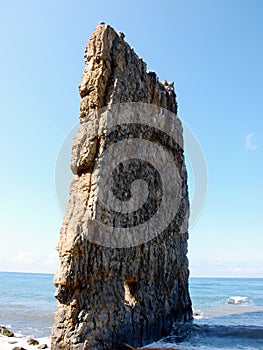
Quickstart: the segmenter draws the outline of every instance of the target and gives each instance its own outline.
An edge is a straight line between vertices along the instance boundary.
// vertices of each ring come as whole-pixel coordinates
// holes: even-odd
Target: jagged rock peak
[[[118,33],[110,26],[101,22],[93,32],[85,50],[84,59],[86,64],[79,89],[80,94],[82,98],[80,118],[84,117],[95,110],[103,107],[110,103],[131,102],[137,102],[137,101],[155,104],[177,113],[177,107],[173,84],[162,84],[154,72],[147,72],[146,64],[125,41],[122,33]]]

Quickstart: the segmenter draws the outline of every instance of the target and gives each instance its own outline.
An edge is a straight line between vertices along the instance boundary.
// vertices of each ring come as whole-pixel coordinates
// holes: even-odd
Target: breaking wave
[[[249,300],[250,301],[248,297],[246,296],[232,296],[228,298],[227,303],[227,304],[240,305],[245,305],[249,304]]]

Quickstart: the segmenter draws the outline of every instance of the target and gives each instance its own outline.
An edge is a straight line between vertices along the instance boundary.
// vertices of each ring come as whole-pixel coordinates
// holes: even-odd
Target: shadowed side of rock
[[[176,118],[177,108],[176,98],[172,83],[160,82],[154,72],[147,72],[146,65],[125,41],[122,33],[118,34],[108,25],[101,23],[93,32],[85,50],[85,67],[79,89],[81,98],[80,109],[80,125],[78,133],[73,142],[71,166],[73,174],[70,190],[70,198],[62,225],[58,247],[60,258],[60,264],[55,276],[56,296],[59,302],[52,332],[52,349],[121,349],[124,342],[136,347],[142,346],[160,338],[170,331],[175,321],[186,321],[192,318],[191,302],[188,290],[187,223],[189,208],[187,182],[183,151],[179,150],[175,155],[178,165],[182,195],[177,215],[163,232],[148,242],[129,248],[110,248],[92,242],[83,231],[83,226],[88,218],[96,216],[97,173],[93,171],[100,158],[107,141],[104,131],[107,126],[107,120],[103,119],[97,111],[106,106],[127,102],[141,102],[160,106],[174,113]],[[121,132],[116,135],[117,139],[122,137]],[[179,121],[178,133],[182,133]]]

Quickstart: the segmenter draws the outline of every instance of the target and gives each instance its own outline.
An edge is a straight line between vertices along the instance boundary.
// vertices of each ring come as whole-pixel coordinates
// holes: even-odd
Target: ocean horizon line
[[[262,277],[256,276],[191,276],[188,278],[193,279],[197,278],[200,279],[263,279],[263,275]],[[49,275],[51,276],[55,274],[55,272],[40,272],[22,271],[6,271],[0,270],[0,273],[4,273],[23,274],[45,275]]]

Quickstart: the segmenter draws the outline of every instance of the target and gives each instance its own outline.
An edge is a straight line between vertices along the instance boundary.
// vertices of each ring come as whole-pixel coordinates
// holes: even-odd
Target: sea
[[[194,321],[186,323],[176,323],[170,335],[155,343],[149,344],[148,347],[157,347],[164,348],[171,347],[181,350],[192,350],[241,349],[246,350],[263,349],[263,278],[190,278],[190,290],[194,313]],[[34,337],[46,337],[50,335],[57,303],[54,295],[55,289],[52,282],[53,275],[48,274],[15,273],[7,272],[0,272],[0,325],[5,326],[17,334]]]

